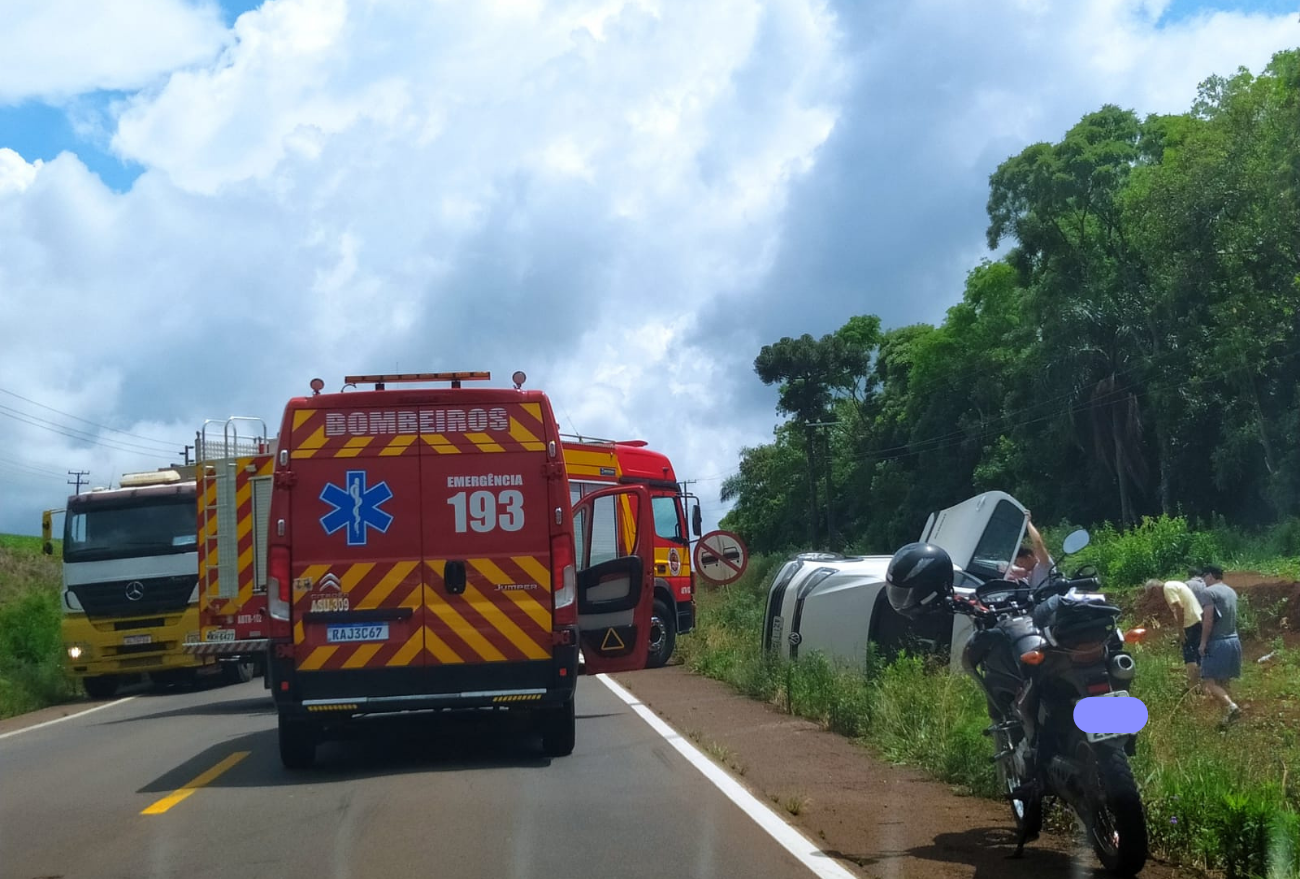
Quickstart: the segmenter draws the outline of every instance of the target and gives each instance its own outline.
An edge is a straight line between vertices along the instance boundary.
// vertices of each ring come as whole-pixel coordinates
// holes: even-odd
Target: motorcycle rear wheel
[[[1096,799],[1101,805],[1088,815],[1085,823],[1089,840],[1098,859],[1109,873],[1123,877],[1133,877],[1144,867],[1148,856],[1148,836],[1142,802],[1125,754],[1120,748],[1094,749],[1095,768],[1101,796]]]

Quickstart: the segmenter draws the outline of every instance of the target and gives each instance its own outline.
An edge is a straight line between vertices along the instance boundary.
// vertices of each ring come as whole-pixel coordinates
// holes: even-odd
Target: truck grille
[[[76,596],[89,617],[140,616],[184,611],[197,582],[196,573],[182,576],[132,579],[79,585],[68,587]],[[127,594],[140,596],[134,599]]]

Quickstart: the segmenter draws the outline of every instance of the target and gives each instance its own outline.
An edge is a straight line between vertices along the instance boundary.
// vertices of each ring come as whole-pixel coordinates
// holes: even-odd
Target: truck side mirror
[[[698,503],[693,505],[692,513],[692,529],[696,539],[702,535],[702,516],[700,507]]]

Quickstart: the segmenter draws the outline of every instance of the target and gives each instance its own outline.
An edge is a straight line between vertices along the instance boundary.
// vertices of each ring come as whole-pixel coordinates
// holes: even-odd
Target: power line
[[[8,466],[16,468],[20,468],[43,475],[56,476],[60,478],[64,475],[62,472],[32,464],[5,458],[0,458],[0,466]]]
[[[41,408],[90,425],[105,430],[154,443],[171,446],[172,444],[153,438],[142,436],[94,422],[35,401],[4,388],[0,388],[0,392],[24,401]]]
[[[0,416],[4,416],[29,425],[41,428],[72,439],[124,452],[144,453],[158,457],[168,456],[170,450],[174,449],[174,444],[169,444],[163,449],[148,447],[124,441],[111,441],[84,431],[34,416],[9,407],[0,406]]]

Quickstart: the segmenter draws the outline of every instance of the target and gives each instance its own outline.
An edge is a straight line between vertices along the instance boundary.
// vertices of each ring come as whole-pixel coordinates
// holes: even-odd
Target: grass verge
[[[40,554],[40,539],[0,535],[0,718],[13,716],[75,697],[79,693],[76,684],[65,672],[62,661],[60,630],[61,610],[59,605],[60,571],[57,559]]]
[[[1297,729],[1300,652],[1277,642],[1269,663],[1248,662],[1233,690],[1246,715],[1230,729],[1219,728],[1220,711],[1204,698],[1183,694],[1184,670],[1173,634],[1135,648],[1139,671],[1131,691],[1148,705],[1150,721],[1141,735],[1133,767],[1146,804],[1153,853],[1170,861],[1230,877],[1300,878],[1300,753]],[[887,760],[921,767],[934,777],[978,796],[997,797],[990,741],[980,733],[988,722],[982,696],[973,680],[948,672],[946,663],[906,656],[889,664],[870,654],[860,668],[837,667],[815,652],[789,664],[774,660],[760,650],[759,637],[769,575],[777,560],[759,558],[745,577],[725,589],[697,594],[699,621],[696,631],[678,642],[678,651],[689,669],[732,685],[738,691],[864,743]]]

